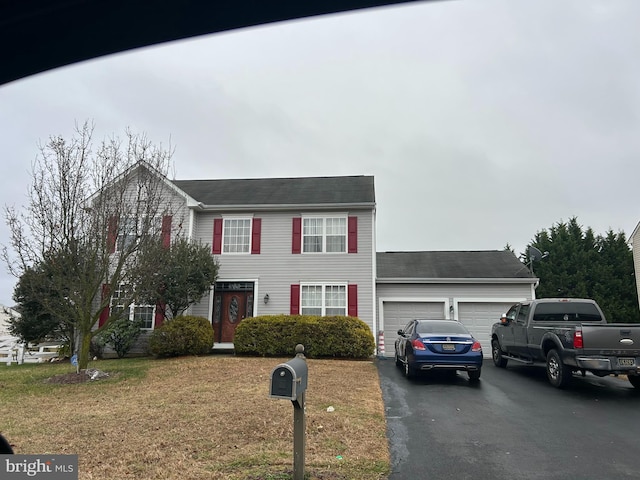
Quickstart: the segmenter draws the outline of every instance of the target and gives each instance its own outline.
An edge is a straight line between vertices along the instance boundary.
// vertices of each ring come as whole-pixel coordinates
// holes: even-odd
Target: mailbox
[[[277,365],[272,372],[270,386],[270,397],[275,398],[286,399],[294,401],[306,390],[307,386],[308,368],[304,357],[296,357],[285,363]]]

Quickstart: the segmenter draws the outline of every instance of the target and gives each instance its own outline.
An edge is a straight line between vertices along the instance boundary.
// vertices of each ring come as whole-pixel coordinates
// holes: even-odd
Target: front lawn
[[[290,401],[268,398],[269,378],[274,366],[287,359],[211,356],[163,360],[145,359],[108,360],[91,362],[89,367],[110,373],[110,378],[77,384],[53,384],[45,381],[55,375],[74,371],[70,364],[0,365],[0,431],[14,446],[15,454],[79,454],[79,479],[177,479],[283,480],[291,478],[293,451],[293,409]],[[372,361],[313,360],[308,360],[309,378],[307,397],[306,471],[308,480],[370,480],[386,478],[389,471],[389,455],[386,441],[384,411],[376,367]]]

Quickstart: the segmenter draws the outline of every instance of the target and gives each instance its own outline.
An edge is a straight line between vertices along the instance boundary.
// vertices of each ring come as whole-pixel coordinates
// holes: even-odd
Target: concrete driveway
[[[569,390],[557,390],[549,385],[543,369],[520,366],[508,366],[506,370],[496,368],[486,358],[480,382],[470,383],[466,374],[426,376],[410,381],[404,378],[392,359],[381,359],[377,361],[387,418],[387,434],[391,452],[392,472],[388,480],[423,479],[563,479],[597,480],[610,479],[640,479],[640,394],[625,380],[615,378],[577,377]]]

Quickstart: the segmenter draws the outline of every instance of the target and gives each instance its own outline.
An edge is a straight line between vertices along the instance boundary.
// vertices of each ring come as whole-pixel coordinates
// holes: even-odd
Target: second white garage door
[[[481,344],[483,349],[483,357],[491,357],[491,344],[490,337],[492,325],[499,321],[501,315],[505,313],[514,302],[509,303],[497,302],[458,302],[458,318]]]

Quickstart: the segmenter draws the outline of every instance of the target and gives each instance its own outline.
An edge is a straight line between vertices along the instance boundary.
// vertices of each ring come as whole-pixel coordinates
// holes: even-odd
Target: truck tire
[[[564,364],[557,350],[552,348],[547,354],[546,369],[548,379],[552,386],[559,388],[565,388],[570,383],[572,376],[572,372],[571,368]]]
[[[498,341],[494,339],[492,342],[492,356],[495,366],[501,368],[505,368],[508,362],[507,358],[503,357],[501,348]]]
[[[634,375],[628,375],[629,382],[633,385],[634,388],[639,389],[640,389],[640,376]]]

